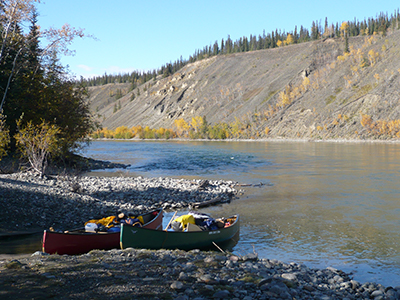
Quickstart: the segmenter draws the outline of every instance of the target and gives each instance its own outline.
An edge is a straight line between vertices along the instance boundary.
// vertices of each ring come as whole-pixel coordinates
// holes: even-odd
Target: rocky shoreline
[[[31,256],[23,256],[16,258],[0,258],[0,296],[6,299],[41,299],[45,298],[66,299],[94,299],[106,297],[112,299],[311,299],[400,299],[400,287],[385,287],[376,283],[360,283],[352,280],[351,276],[333,268],[321,269],[311,269],[303,265],[258,258],[256,253],[239,256],[223,252],[183,251],[126,249],[122,250],[101,251],[95,250],[80,256],[47,255],[38,252]],[[208,181],[165,178],[66,176],[57,175],[41,178],[31,173],[14,173],[0,176],[0,216],[3,220],[0,233],[36,230],[52,227],[56,230],[80,227],[86,220],[119,212],[141,212],[158,207],[175,210],[192,208],[198,205],[230,202],[242,192],[237,182],[225,181]]]
[[[400,287],[387,287],[374,283],[360,283],[352,279],[346,274],[333,268],[313,269],[294,263],[284,263],[276,260],[258,259],[254,252],[241,257],[226,253],[198,251],[160,250],[154,251],[128,248],[130,249],[104,251],[94,250],[84,255],[76,256],[45,255],[39,251],[30,257],[17,260],[0,261],[0,295],[6,299],[103,299],[173,299],[178,300],[197,299],[241,299],[245,300],[264,299],[400,299]]]

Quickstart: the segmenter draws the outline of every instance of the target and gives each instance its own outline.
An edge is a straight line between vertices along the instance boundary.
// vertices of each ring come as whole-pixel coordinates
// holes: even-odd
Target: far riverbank
[[[304,143],[313,142],[318,143],[322,142],[331,143],[381,143],[396,144],[400,143],[400,139],[337,139],[298,139],[276,138],[248,139],[191,139],[187,138],[155,139],[141,139],[136,137],[129,139],[115,139],[117,138],[110,139],[106,138],[90,139],[93,141],[155,141],[172,142],[176,141],[193,142],[295,142]]]

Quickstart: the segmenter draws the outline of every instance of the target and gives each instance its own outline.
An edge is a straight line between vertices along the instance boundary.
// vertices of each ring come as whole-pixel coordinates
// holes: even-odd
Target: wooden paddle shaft
[[[177,213],[177,211],[176,211],[170,220],[168,224],[165,229],[166,231],[173,220],[175,216]]]

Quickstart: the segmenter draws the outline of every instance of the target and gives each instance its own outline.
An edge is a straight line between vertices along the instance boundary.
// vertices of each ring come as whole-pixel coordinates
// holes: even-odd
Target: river
[[[214,179],[232,180],[244,184],[252,184],[256,186],[241,188],[246,192],[230,203],[200,210],[215,216],[223,216],[239,213],[241,217],[240,239],[232,250],[241,255],[255,251],[260,258],[277,259],[287,263],[293,262],[302,263],[311,268],[333,267],[352,274],[353,278],[361,283],[376,282],[388,286],[400,286],[400,144],[390,143],[280,142],[168,141],[95,141],[82,153],[86,156],[130,165],[128,169],[100,170],[88,173],[92,176],[135,176]]]
[[[259,186],[244,189],[246,194],[228,204],[202,210],[217,216],[239,213],[242,221],[239,243],[233,248],[239,255],[254,251],[262,258],[276,259],[286,262],[303,263],[309,267],[324,268],[330,266],[353,274],[354,279],[363,282],[375,282],[395,286],[400,284],[400,144],[372,143],[296,142],[144,142],[95,141],[84,153],[89,157],[132,165],[124,170],[96,171],[91,175],[108,176],[133,176],[216,179],[233,180],[243,184],[254,184]]]

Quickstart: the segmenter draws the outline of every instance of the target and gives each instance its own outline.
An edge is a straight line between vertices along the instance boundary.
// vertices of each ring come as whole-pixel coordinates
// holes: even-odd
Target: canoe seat
[[[187,231],[189,232],[198,231],[202,231],[202,229],[198,226],[194,224],[190,223],[188,223],[187,226]]]

